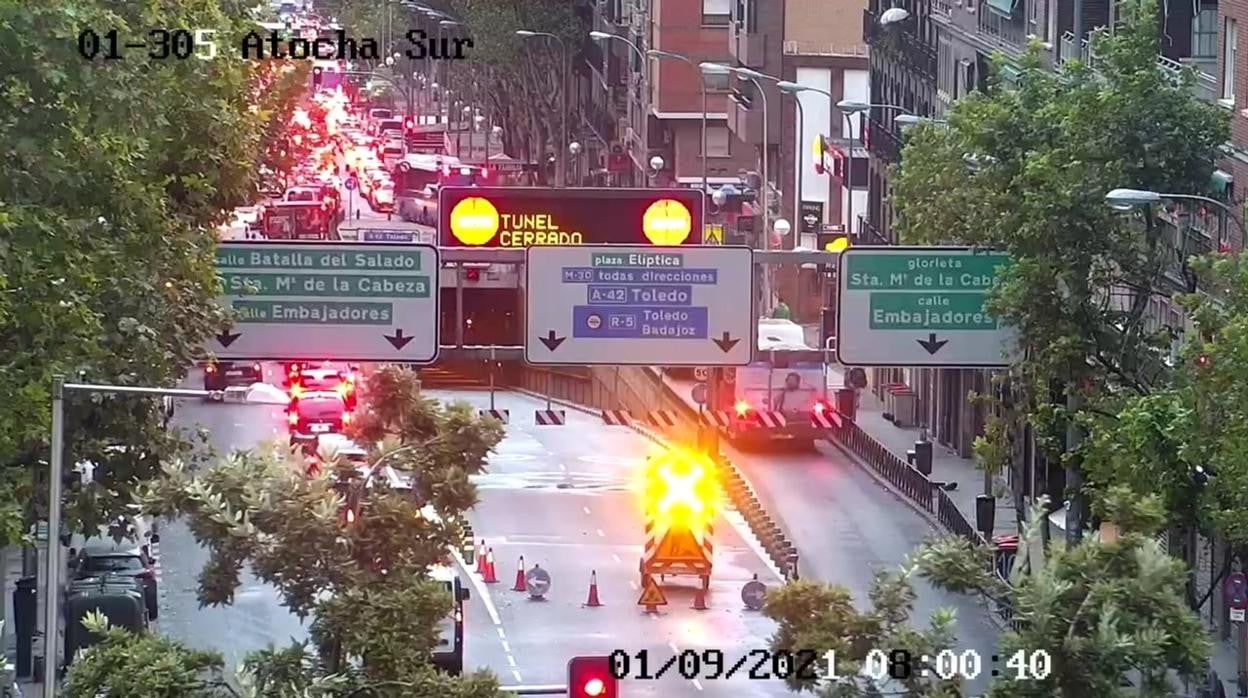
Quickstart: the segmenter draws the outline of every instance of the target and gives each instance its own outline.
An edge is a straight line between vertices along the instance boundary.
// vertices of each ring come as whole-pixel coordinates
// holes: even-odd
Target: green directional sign
[[[838,306],[838,357],[842,364],[858,366],[937,366],[986,367],[1010,365],[1016,351],[1015,332],[986,310],[985,304],[1000,272],[1012,262],[1007,254],[948,247],[854,247],[843,252],[840,256]]]
[[[407,245],[352,243],[223,241],[217,249],[217,273],[223,288],[222,302],[233,310],[234,325],[218,334],[208,347],[221,359],[324,359],[426,363],[434,361],[438,348],[439,257],[435,246],[414,244]]]

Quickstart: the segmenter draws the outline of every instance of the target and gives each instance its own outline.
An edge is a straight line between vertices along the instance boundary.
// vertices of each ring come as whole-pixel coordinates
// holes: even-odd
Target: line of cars
[[[159,618],[159,605],[156,545],[160,539],[154,523],[141,516],[119,520],[112,526],[102,527],[90,538],[79,535],[70,538],[68,583],[63,591],[65,624],[64,655],[66,663],[71,663],[79,652],[93,644],[98,639],[88,633],[82,621],[91,612],[101,612],[108,618],[111,625],[125,628],[133,632],[145,632],[151,622]]]

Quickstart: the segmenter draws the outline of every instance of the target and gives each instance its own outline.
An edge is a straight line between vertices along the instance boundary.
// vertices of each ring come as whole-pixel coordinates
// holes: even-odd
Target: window
[[[712,125],[708,125],[706,135],[708,157],[731,157],[731,134],[727,126]]]
[[[702,0],[702,17],[701,24],[705,26],[722,26],[729,24],[732,8],[733,0]]]
[[[1218,9],[1216,5],[1212,7],[1201,8],[1193,22],[1192,45],[1192,57],[1199,59],[1216,59],[1217,53],[1216,38]]]
[[[704,73],[703,76],[707,90],[713,92],[727,92],[730,88],[730,74],[726,72],[724,73]]]
[[[1223,100],[1235,103],[1235,88],[1237,57],[1237,24],[1235,19],[1226,18],[1224,24],[1223,46],[1222,95]]]

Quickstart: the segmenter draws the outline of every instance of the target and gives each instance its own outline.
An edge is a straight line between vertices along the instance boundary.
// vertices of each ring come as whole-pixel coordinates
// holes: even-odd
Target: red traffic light
[[[1210,363],[1210,358],[1208,354],[1202,353],[1196,357],[1196,363],[1198,367],[1203,369],[1208,367]]]
[[[572,658],[568,664],[568,697],[573,698],[616,698],[618,694],[618,683],[611,670],[611,658],[606,656],[582,656]]]

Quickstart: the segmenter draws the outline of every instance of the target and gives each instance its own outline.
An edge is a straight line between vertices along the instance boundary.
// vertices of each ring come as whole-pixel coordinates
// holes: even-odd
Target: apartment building
[[[922,115],[939,115],[964,94],[987,87],[991,54],[1001,53],[1008,59],[999,78],[1011,80],[1010,57],[1019,57],[1032,37],[1041,40],[1046,60],[1053,64],[1079,57],[1096,65],[1088,40],[1074,41],[1074,0],[913,0],[892,5],[906,9],[904,20],[881,24],[883,2],[873,2],[864,19],[864,34],[871,46],[871,96],[874,103],[898,106]],[[1192,66],[1199,71],[1194,98],[1213,100],[1233,113],[1233,133],[1207,191],[1197,192],[1242,208],[1242,196],[1236,195],[1234,181],[1248,175],[1248,113],[1245,58],[1237,47],[1246,37],[1242,34],[1248,6],[1244,0],[1197,0],[1191,3],[1160,3],[1162,37],[1158,64],[1161,69],[1176,71]],[[918,392],[921,424],[929,428],[934,438],[967,456],[975,437],[982,429],[983,415],[965,399],[969,391],[984,392],[987,377],[979,370],[899,370],[877,372],[879,381],[905,382]],[[1215,207],[1180,206],[1158,212],[1174,249],[1171,277],[1177,288],[1187,284],[1182,273],[1182,258],[1223,244],[1236,249],[1243,246],[1235,226],[1225,226]],[[887,110],[875,109],[867,126],[872,162],[865,229],[876,240],[894,242],[886,166],[896,161],[900,151],[899,132],[889,125]],[[1083,0],[1082,27],[1087,32],[1111,31],[1123,20],[1124,3],[1109,0]],[[1181,335],[1188,322],[1166,296],[1152,299],[1146,321],[1153,328],[1165,326]]]

